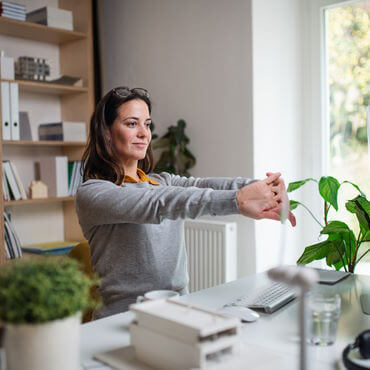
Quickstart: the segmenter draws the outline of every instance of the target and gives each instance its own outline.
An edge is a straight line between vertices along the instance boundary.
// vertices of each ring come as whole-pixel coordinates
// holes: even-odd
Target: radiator
[[[189,284],[189,291],[191,292],[215,286],[236,279],[237,263],[237,224],[234,222],[225,222],[202,220],[185,220],[185,239],[188,262]]]

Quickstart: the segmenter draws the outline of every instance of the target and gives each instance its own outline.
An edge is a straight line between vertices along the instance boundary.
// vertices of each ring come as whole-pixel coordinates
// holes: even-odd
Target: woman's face
[[[127,102],[121,105],[118,110],[118,115],[111,128],[112,143],[122,162],[124,164],[132,163],[132,161],[138,161],[145,158],[146,152],[151,139],[151,132],[150,128],[151,122],[151,118],[147,104],[143,100],[135,99]]]

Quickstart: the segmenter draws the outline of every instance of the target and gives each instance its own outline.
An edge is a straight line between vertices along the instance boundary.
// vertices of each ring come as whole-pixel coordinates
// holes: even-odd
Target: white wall
[[[184,118],[188,124],[187,133],[191,140],[190,148],[197,158],[197,165],[192,171],[193,176],[253,176],[252,90],[251,71],[251,14],[250,1],[240,0],[227,1],[221,0],[162,0],[158,1],[146,0],[101,0],[100,18],[102,23],[102,35],[104,59],[103,66],[105,91],[120,85],[146,87],[150,92],[154,102],[153,117],[157,133],[163,134],[168,126],[176,123],[179,118]],[[254,271],[255,262],[253,221],[237,217],[238,227],[239,261],[239,275]],[[229,221],[237,218],[229,217]]]
[[[264,178],[266,170],[273,171],[281,171],[286,183],[300,179],[304,176],[301,166],[302,160],[302,148],[303,100],[303,28],[302,5],[300,0],[254,0],[252,9],[253,29],[253,90],[254,178]],[[262,271],[279,263],[282,251],[280,247],[281,230],[282,226],[274,221],[264,220],[256,223],[256,255],[257,271]],[[298,226],[294,229],[290,226],[285,226],[287,230],[287,241],[284,252],[284,263],[294,264],[304,247],[300,245],[300,239],[303,228],[298,211]],[[295,193],[292,198],[297,199]]]
[[[153,116],[157,133],[162,134],[169,125],[176,123],[177,119],[184,118],[188,124],[187,132],[191,140],[190,148],[197,157],[198,162],[192,173],[196,176],[243,176],[263,178],[266,170],[280,170],[288,181],[302,177],[300,167],[301,156],[302,88],[301,67],[302,59],[301,36],[302,22],[300,4],[303,0],[184,0],[101,0],[100,5],[100,17],[102,29],[103,75],[105,91],[120,85],[148,87],[154,102]],[[231,216],[223,219],[238,221],[238,276],[262,270],[277,262],[277,256],[280,225],[269,221],[255,222],[239,216]],[[301,226],[293,232],[289,230],[288,237],[290,245],[289,261],[294,262],[298,254],[294,249],[301,231]]]

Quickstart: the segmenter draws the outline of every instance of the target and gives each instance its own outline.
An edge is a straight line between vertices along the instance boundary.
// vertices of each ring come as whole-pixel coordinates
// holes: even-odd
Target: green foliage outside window
[[[330,92],[330,121],[331,143],[331,156],[336,156],[340,150],[342,156],[350,154],[359,147],[367,145],[366,130],[366,108],[370,103],[370,7],[369,2],[362,2],[353,5],[337,7],[327,11],[327,20],[328,24],[327,39],[329,62],[328,72]]]

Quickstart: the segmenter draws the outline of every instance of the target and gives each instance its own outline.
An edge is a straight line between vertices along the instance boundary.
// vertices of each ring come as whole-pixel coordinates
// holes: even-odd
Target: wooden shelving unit
[[[87,144],[84,142],[75,142],[55,141],[3,141],[3,146],[49,146],[56,147],[54,146],[75,147],[79,147],[83,146],[83,147]]]
[[[83,39],[85,39],[89,36],[83,32],[69,31],[51,27],[47,27],[47,31],[45,31],[45,26],[29,22],[21,21],[0,17],[0,34],[19,38],[43,42],[48,43],[58,44],[58,45]]]
[[[67,202],[74,201],[76,197],[70,196],[68,197],[53,197],[38,199],[17,200],[17,201],[11,200],[13,201],[5,201],[5,207],[10,206],[21,206],[25,205],[44,204],[48,204],[62,202]]]
[[[2,80],[0,81],[17,82],[19,86],[19,90],[22,92],[27,92],[43,94],[67,95],[84,93],[88,93],[88,88],[84,87],[69,86],[44,82],[33,81],[17,80],[12,81],[8,80]]]
[[[41,46],[44,42],[47,49],[49,43],[59,48],[59,74],[82,77],[84,87],[70,86],[34,81],[15,80],[19,85],[19,93],[36,94],[35,99],[43,99],[41,95],[45,95],[45,104],[47,104],[46,96],[51,95],[58,97],[60,104],[60,119],[68,121],[83,121],[88,123],[94,108],[93,54],[92,23],[92,0],[59,0],[58,6],[62,9],[73,11],[74,31],[59,29],[37,24],[9,19],[0,17],[0,36],[12,36],[16,42],[24,43],[28,40],[38,41],[34,44],[37,49],[34,55],[40,55]],[[64,240],[82,240],[83,236],[80,228],[75,210],[74,197],[56,197],[54,198],[21,200],[17,201],[2,201],[0,207],[1,215],[6,207],[11,207],[12,211],[22,214],[26,209],[25,207],[38,207],[37,212],[47,212],[48,208],[43,205],[58,203],[62,204],[64,224]],[[3,141],[0,146],[0,159],[7,158],[7,150],[11,153],[22,153],[22,156],[32,160],[34,151],[45,150],[49,153],[55,149],[55,155],[65,155],[70,160],[77,160],[81,158],[86,142],[38,141]],[[6,262],[4,239],[4,224],[3,217],[0,217],[0,265]],[[50,5],[45,0],[40,0],[39,7]],[[0,186],[0,195],[3,200],[2,188]],[[2,181],[2,171],[0,171],[0,181]],[[0,139],[2,138],[1,127],[0,123]]]

